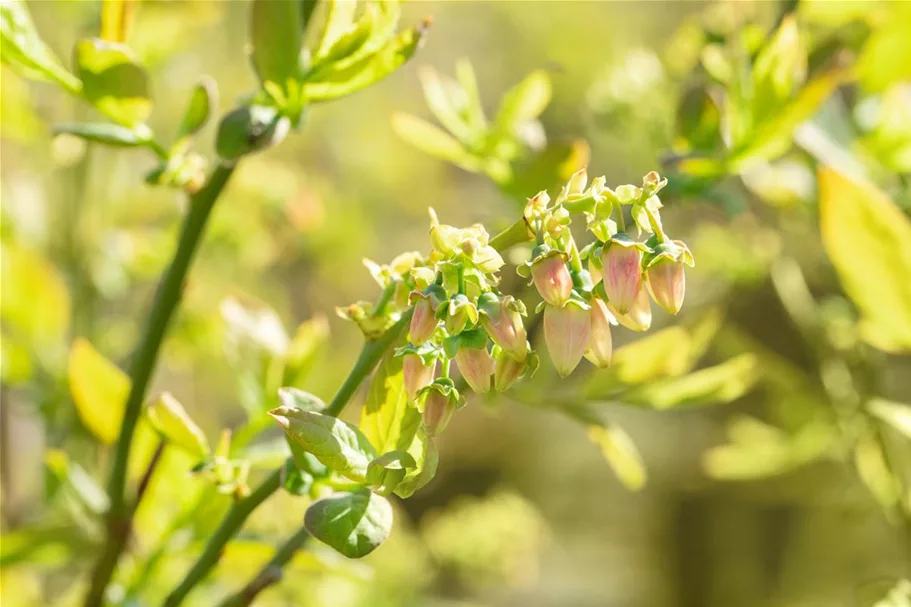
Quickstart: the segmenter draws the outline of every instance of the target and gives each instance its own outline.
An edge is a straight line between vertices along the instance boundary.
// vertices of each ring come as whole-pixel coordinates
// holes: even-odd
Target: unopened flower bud
[[[503,392],[513,385],[517,380],[523,376],[532,376],[537,367],[538,361],[537,355],[532,352],[527,357],[525,361],[518,361],[506,353],[501,351],[496,358],[496,366],[494,374],[494,387],[496,391]]]
[[[420,390],[433,382],[434,373],[436,365],[435,359],[431,364],[425,364],[421,357],[416,354],[406,353],[403,357],[403,383],[406,394],[409,401],[413,401]]]
[[[571,299],[564,307],[558,308],[549,305],[545,306],[543,323],[545,340],[554,365],[559,375],[566,377],[575,369],[586,351],[591,332],[591,313],[587,306]]]
[[[423,426],[427,435],[431,437],[439,435],[446,427],[451,419],[454,412],[459,406],[461,397],[449,379],[440,379],[421,390],[419,396],[422,402]]]
[[[641,251],[635,246],[629,246],[625,239],[613,239],[605,244],[602,256],[602,279],[608,299],[619,313],[626,313],[632,306],[641,288]]]
[[[587,359],[600,368],[605,368],[610,365],[612,352],[612,341],[610,325],[612,324],[613,316],[608,309],[604,301],[598,298],[593,298],[591,304],[591,332],[586,355]]]
[[[477,393],[487,393],[491,387],[491,377],[494,371],[494,361],[486,348],[462,348],[456,353],[455,360],[458,369],[469,385]]]
[[[409,330],[409,336],[412,344],[420,346],[430,338],[438,326],[438,320],[435,315],[438,307],[445,299],[445,293],[436,285],[432,285],[423,291],[413,291],[410,295],[410,302],[414,305],[414,309]]]
[[[478,298],[478,307],[481,312],[481,324],[493,341],[517,361],[524,361],[527,356],[527,339],[526,330],[521,317],[524,312],[524,305],[519,301],[508,295],[499,300],[493,293],[487,293]]]
[[[566,263],[564,253],[554,250],[539,251],[545,246],[538,246],[533,254],[529,270],[537,291],[545,301],[552,306],[561,307],[570,299],[572,288],[572,278]]]
[[[651,327],[652,316],[649,297],[646,289],[640,289],[635,301],[627,313],[622,314],[617,311],[610,302],[607,302],[608,309],[622,326],[637,332],[642,332],[646,331]]]
[[[656,303],[672,315],[676,315],[682,307],[685,293],[685,275],[683,262],[669,259],[658,259],[647,268],[646,275],[648,289]]]

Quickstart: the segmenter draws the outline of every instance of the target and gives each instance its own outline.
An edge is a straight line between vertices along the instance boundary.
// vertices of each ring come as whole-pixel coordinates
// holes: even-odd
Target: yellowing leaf
[[[123,418],[125,402],[130,388],[130,381],[126,374],[101,354],[85,338],[77,338],[72,345],[68,366],[68,379],[71,394],[81,421],[99,440],[106,444],[111,444],[116,440]]]
[[[122,43],[126,42],[131,30],[135,11],[136,0],[102,0],[101,17],[101,38],[109,41]]]
[[[207,457],[210,451],[206,438],[202,431],[189,416],[181,404],[170,393],[164,392],[147,409],[148,418],[154,428],[170,442],[194,456],[201,459]]]
[[[603,455],[622,483],[630,490],[638,491],[645,485],[647,476],[644,464],[634,443],[627,433],[617,426],[590,425],[588,429],[588,435],[591,441],[599,446]]]
[[[1,245],[0,250],[0,291],[2,295],[2,305],[0,309],[0,320],[32,345],[57,343],[63,340],[69,324],[70,312],[70,297],[65,283],[55,267],[37,252],[14,245]]]
[[[911,6],[906,2],[889,2],[889,8],[894,12],[874,29],[861,50],[855,65],[855,73],[862,87],[869,92],[879,92],[885,90],[891,84],[911,78],[911,61],[907,61],[911,53]]]
[[[823,243],[847,294],[861,311],[863,335],[875,346],[890,351],[911,351],[911,222],[886,194],[868,183],[853,180],[827,167],[819,169],[820,227]]]

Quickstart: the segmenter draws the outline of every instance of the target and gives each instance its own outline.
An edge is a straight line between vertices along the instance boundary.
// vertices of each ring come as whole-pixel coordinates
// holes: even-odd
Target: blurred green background
[[[256,384],[262,352],[283,351],[300,324],[329,337],[308,360],[299,386],[328,399],[343,380],[362,343],[358,327],[335,316],[334,307],[379,295],[360,259],[387,262],[402,251],[427,250],[428,205],[449,225],[483,222],[492,233],[516,220],[522,207],[487,179],[426,155],[396,137],[389,118],[402,111],[429,119],[418,76],[421,65],[449,74],[463,57],[474,65],[484,106],[492,111],[505,91],[533,70],[544,70],[552,80],[552,102],[540,119],[549,141],[587,140],[590,150],[589,175],[605,175],[610,186],[638,182],[649,170],[671,171],[663,221],[696,255],[683,312],[675,320],[656,310],[652,333],[675,324],[685,328],[600,380],[589,365],[564,386],[546,369],[533,384],[500,399],[473,398],[440,440],[440,470],[431,484],[407,501],[398,501],[393,536],[369,558],[354,563],[315,545],[294,559],[282,584],[265,592],[257,604],[322,606],[501,605],[656,607],[871,606],[911,570],[910,496],[879,504],[854,471],[851,441],[835,438],[810,456],[781,462],[772,440],[745,456],[746,473],[726,472],[716,452],[733,418],[756,432],[791,437],[833,408],[840,380],[875,369],[860,394],[911,402],[911,357],[859,344],[854,305],[846,298],[820,239],[813,134],[820,132],[889,195],[906,219],[910,203],[911,84],[900,66],[879,86],[842,89],[821,105],[794,148],[770,162],[716,178],[709,188],[666,163],[680,147],[679,107],[700,59],[701,35],[746,35],[762,41],[791,4],[776,2],[655,2],[408,2],[404,23],[434,18],[428,41],[413,61],[384,81],[349,98],[312,108],[303,132],[241,164],[216,212],[186,289],[184,306],[165,345],[152,391],[168,390],[178,398],[215,444],[222,428],[237,428],[257,403]],[[142,179],[156,165],[142,150],[119,150],[52,134],[51,124],[84,120],[92,111],[47,83],[30,83],[3,67],[0,135],[2,158],[3,326],[1,599],[4,606],[78,604],[102,531],[81,475],[104,478],[112,450],[98,444],[77,415],[66,373],[70,346],[78,336],[125,369],[158,277],[170,258],[185,198],[173,190],[148,187]],[[245,1],[145,1],[140,3],[130,43],[152,74],[155,131],[173,132],[200,73],[217,80],[223,110],[258,85],[245,54],[249,8]],[[205,481],[186,474],[194,461],[170,452],[138,516],[138,555],[125,563],[124,579],[137,579],[149,554],[180,512],[191,512],[143,587],[123,604],[157,604],[183,574],[231,498],[214,494],[195,507]],[[880,30],[906,22],[898,3],[815,1],[796,5],[805,44],[820,56],[851,59]],[[214,576],[187,604],[211,605],[253,574],[302,517],[307,501],[281,493],[256,512]],[[558,409],[582,399],[628,432],[649,472],[644,489],[631,492],[620,483],[581,424]],[[746,355],[737,370],[707,393],[695,379],[693,405],[662,410],[658,393],[641,392],[627,401],[603,387],[638,369],[651,382]],[[28,4],[38,29],[57,55],[67,59],[76,40],[98,33],[99,2],[45,0]],[[895,477],[909,479],[911,459],[906,439],[895,433]],[[907,26],[886,56],[911,64]],[[661,362],[669,350],[690,349],[682,368]],[[252,466],[254,480],[280,460],[266,454]],[[210,155],[215,126],[208,125],[196,149]],[[644,338],[618,328],[614,347]],[[273,427],[257,442],[267,446],[282,434]],[[898,116],[882,126],[884,107]]]

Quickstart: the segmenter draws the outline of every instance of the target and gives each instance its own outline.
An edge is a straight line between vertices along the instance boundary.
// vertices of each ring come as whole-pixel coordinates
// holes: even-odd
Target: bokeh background
[[[314,545],[294,560],[283,583],[265,593],[257,604],[323,606],[535,606],[710,607],[872,605],[911,568],[911,534],[901,515],[881,506],[858,477],[847,447],[752,474],[777,457],[773,448],[748,454],[745,474],[726,473],[705,454],[725,443],[725,428],[740,414],[767,421],[789,437],[828,408],[825,345],[844,338],[843,359],[876,371],[869,394],[911,402],[911,358],[859,346],[852,328],[856,316],[820,243],[813,153],[800,149],[749,174],[728,176],[712,191],[667,189],[663,223],[693,249],[698,265],[688,273],[687,303],[677,319],[656,310],[653,332],[675,324],[687,329],[695,368],[712,367],[748,352],[747,372],[733,374],[714,395],[696,395],[695,405],[655,411],[646,394],[635,407],[608,397],[594,399],[599,411],[630,434],[648,471],[645,487],[632,492],[620,482],[581,423],[559,411],[599,381],[590,365],[562,388],[546,369],[531,387],[499,399],[473,399],[442,437],[440,470],[431,484],[407,501],[399,501],[391,540],[364,561],[351,562]],[[540,118],[549,141],[585,140],[590,148],[589,172],[612,184],[637,183],[651,169],[665,172],[688,75],[700,61],[686,46],[700,31],[741,31],[750,23],[767,33],[790,5],[779,2],[409,2],[404,22],[433,17],[432,33],[414,61],[379,84],[344,100],[312,108],[303,132],[242,163],[216,210],[152,388],[175,394],[215,444],[223,428],[237,428],[257,401],[254,385],[261,353],[282,348],[301,323],[325,338],[299,386],[328,399],[344,378],[362,343],[358,327],[335,316],[335,307],[379,295],[361,260],[387,262],[402,251],[428,249],[428,205],[453,226],[482,222],[493,232],[517,218],[522,206],[487,179],[426,155],[395,136],[390,116],[402,111],[429,119],[417,72],[422,65],[450,74],[460,58],[474,64],[484,105],[492,112],[503,93],[533,70],[544,70],[552,80],[552,102]],[[76,605],[102,533],[98,513],[80,500],[78,474],[104,479],[112,450],[98,445],[77,416],[66,375],[70,346],[78,336],[125,369],[159,275],[169,259],[185,201],[179,193],[142,182],[154,160],[141,150],[118,150],[52,134],[51,124],[86,119],[92,110],[48,84],[31,83],[2,68],[3,397],[2,402],[2,605]],[[130,42],[153,75],[153,129],[172,133],[199,74],[210,74],[219,85],[222,109],[258,86],[245,53],[249,5],[243,1],[142,1]],[[891,82],[877,91],[840,93],[817,114],[819,128],[829,129],[908,213],[908,160],[890,165],[864,135],[857,97],[898,97],[896,137],[908,137],[909,83]],[[307,500],[277,493],[255,514],[213,578],[187,604],[210,605],[252,575],[300,520]],[[205,484],[186,473],[193,462],[171,453],[139,515],[139,556],[125,564],[127,580],[142,574],[143,560]],[[157,604],[186,569],[231,497],[212,493],[187,519],[136,596],[125,591],[124,605]],[[847,47],[893,20],[891,3],[816,2],[796,7],[814,45],[826,31],[849,32]],[[28,3],[40,33],[65,63],[76,40],[97,34],[99,2],[47,0]],[[780,294],[795,268],[811,294],[817,332],[805,332]],[[267,448],[282,436],[276,427],[257,440],[265,453],[250,473],[254,481],[274,465]],[[644,367],[681,343],[669,342],[641,355]],[[197,149],[211,155],[215,127],[207,126]],[[643,337],[618,328],[616,347]],[[850,125],[847,140],[837,132],[833,112]]]

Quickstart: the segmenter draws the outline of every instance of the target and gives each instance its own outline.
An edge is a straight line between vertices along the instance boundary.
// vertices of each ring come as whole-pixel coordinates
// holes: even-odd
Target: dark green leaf
[[[417,468],[417,464],[414,458],[408,453],[404,451],[392,451],[379,456],[368,465],[367,483],[371,485],[375,492],[384,496],[390,495],[402,481],[408,472]]]
[[[58,134],[63,133],[72,135],[90,141],[114,146],[133,147],[144,145],[148,141],[146,137],[129,128],[114,124],[102,123],[80,123],[76,124],[63,124],[54,126],[54,131]]]
[[[296,466],[294,460],[287,460],[284,464],[282,470],[282,486],[290,495],[300,496],[309,494],[314,482],[314,477]]]
[[[376,451],[363,434],[356,428],[339,419],[321,414],[283,406],[269,412],[276,419],[290,437],[304,450],[312,454],[322,463],[337,472],[353,480],[361,482],[365,481],[368,464],[376,457]]]
[[[351,493],[338,493],[314,502],[307,510],[304,521],[305,527],[315,537],[349,558],[361,558],[372,552],[389,536],[393,521],[393,512],[390,504],[384,497],[374,494],[365,488]]]
[[[152,102],[150,97],[148,75],[130,48],[123,44],[96,39],[86,39],[77,43],[75,53],[75,61],[79,75],[83,82],[83,96],[100,111],[119,124],[129,127],[134,127],[144,122],[152,112]]]

